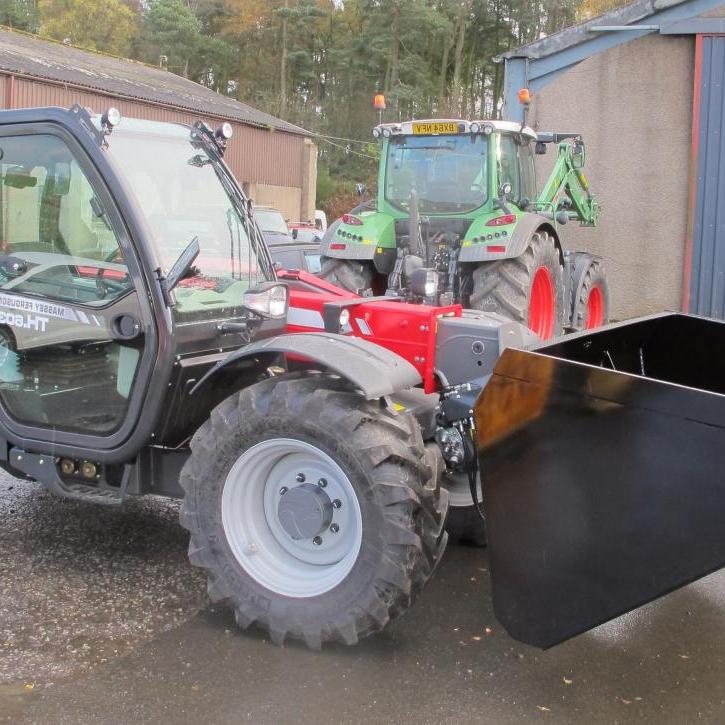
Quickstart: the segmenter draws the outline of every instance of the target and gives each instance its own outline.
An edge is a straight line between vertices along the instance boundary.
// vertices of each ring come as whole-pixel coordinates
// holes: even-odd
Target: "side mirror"
[[[547,152],[547,146],[544,142],[538,141],[537,142],[535,146],[535,154],[538,155],[545,155]]]
[[[198,237],[195,236],[180,255],[166,276],[162,281],[162,289],[166,304],[170,307],[174,305],[175,301],[171,293],[180,281],[191,269],[194,262],[200,253],[200,247]]]
[[[298,236],[298,230],[297,228],[293,228],[291,231],[291,235],[294,240],[297,240]]]
[[[243,306],[248,310],[265,319],[280,319],[285,317],[288,309],[289,295],[287,286],[273,281],[267,281],[245,292],[243,298]]]

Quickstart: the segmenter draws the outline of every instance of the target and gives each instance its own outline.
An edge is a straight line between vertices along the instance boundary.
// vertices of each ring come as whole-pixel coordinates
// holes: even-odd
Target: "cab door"
[[[65,440],[118,440],[131,423],[131,408],[138,408],[143,377],[140,372],[151,351],[146,348],[150,314],[144,314],[138,271],[124,226],[99,175],[83,151],[70,135],[52,131],[48,124],[40,134],[30,126],[0,134],[0,400],[3,426],[17,436],[51,440],[61,443]]]

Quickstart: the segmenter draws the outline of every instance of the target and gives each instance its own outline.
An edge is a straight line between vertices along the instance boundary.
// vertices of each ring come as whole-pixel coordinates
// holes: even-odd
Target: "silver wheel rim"
[[[442,478],[441,484],[448,490],[449,496],[449,505],[454,508],[465,507],[470,507],[474,505],[467,474],[461,473],[447,474]],[[480,478],[477,474],[477,485],[478,499],[480,504],[482,497]]]
[[[343,470],[331,457],[315,446],[297,439],[275,438],[256,444],[243,453],[233,465],[225,481],[221,502],[222,524],[227,541],[236,559],[245,572],[261,585],[277,594],[300,598],[317,596],[334,588],[346,578],[357,560],[362,540],[362,515],[355,490]],[[293,539],[278,516],[280,498],[299,486],[319,485],[324,480],[324,493],[333,504],[331,523],[315,537]]]

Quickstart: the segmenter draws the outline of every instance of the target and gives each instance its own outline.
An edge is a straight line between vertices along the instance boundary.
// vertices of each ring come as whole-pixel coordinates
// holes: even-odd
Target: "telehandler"
[[[495,611],[510,633],[531,645],[550,646],[723,565],[721,436],[725,421],[719,361],[725,348],[723,324],[668,314],[541,344],[525,326],[492,313],[356,296],[301,271],[278,279],[250,205],[221,158],[232,130],[124,119],[113,108],[98,116],[76,107],[0,111],[0,331],[0,466],[61,496],[116,507],[132,496],[151,494],[182,498],[180,523],[190,531],[189,557],[207,572],[210,598],[230,606],[240,627],[258,626],[278,644],[296,638],[315,649],[331,639],[351,645],[403,614],[431,577],[446,548],[447,477],[465,478],[474,507],[487,515]]]
[[[323,279],[359,294],[381,294],[434,304],[462,303],[465,307],[494,312],[525,324],[544,340],[567,330],[592,329],[609,321],[609,291],[603,259],[589,253],[564,251],[560,235],[561,226],[576,219],[584,226],[595,226],[600,209],[584,175],[585,145],[580,135],[571,133],[538,133],[523,124],[506,121],[478,121],[434,119],[381,124],[372,131],[381,144],[376,201],[363,204],[330,226],[323,239]],[[556,145],[556,162],[542,189],[537,191],[534,155],[544,154],[551,143]]]

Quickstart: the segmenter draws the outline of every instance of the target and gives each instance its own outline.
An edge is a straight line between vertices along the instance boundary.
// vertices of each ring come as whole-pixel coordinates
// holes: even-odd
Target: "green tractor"
[[[363,295],[383,295],[439,305],[460,303],[467,307],[492,312],[525,324],[545,340],[566,330],[591,329],[609,321],[609,292],[603,260],[589,253],[564,251],[560,239],[559,227],[574,219],[584,226],[594,226],[600,211],[583,173],[586,147],[578,133],[540,133],[513,121],[430,120],[380,124],[372,132],[382,142],[377,198],[360,205],[330,226],[323,239],[321,276],[329,282]],[[542,190],[537,193],[535,154],[545,154],[550,143],[557,146],[556,163]]]

